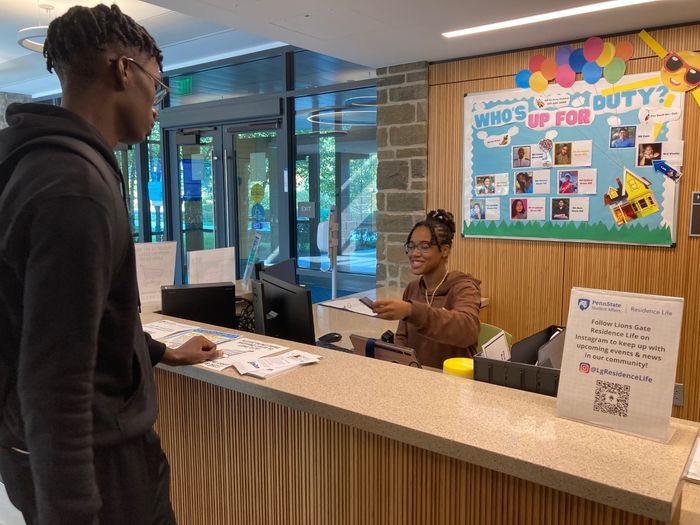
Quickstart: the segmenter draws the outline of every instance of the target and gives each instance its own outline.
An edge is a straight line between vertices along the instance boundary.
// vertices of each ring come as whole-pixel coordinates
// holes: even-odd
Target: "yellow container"
[[[443,372],[447,374],[473,379],[474,375],[474,363],[472,358],[457,357],[455,358],[450,358],[444,361],[443,366]]]

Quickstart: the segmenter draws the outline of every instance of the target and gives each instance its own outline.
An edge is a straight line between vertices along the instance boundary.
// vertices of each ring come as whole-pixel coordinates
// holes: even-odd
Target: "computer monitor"
[[[231,328],[237,328],[237,322],[235,312],[236,305],[235,286],[232,282],[217,283],[161,286],[162,310],[163,314],[190,320]]]
[[[255,269],[256,271],[256,278],[259,279],[260,274],[263,272],[291,284],[297,284],[296,275],[296,268],[295,259],[291,258],[270,266],[265,266],[259,263],[256,263]]]
[[[311,295],[308,289],[287,282],[271,275],[266,271],[260,273],[260,280],[253,283],[253,301],[256,333],[307,344],[315,345],[315,337]]]
[[[423,368],[422,367],[413,349],[400,346],[384,342],[380,340],[375,340],[374,358],[382,360],[419,368]],[[351,333],[350,338],[355,354],[367,356],[367,343],[369,338]]]

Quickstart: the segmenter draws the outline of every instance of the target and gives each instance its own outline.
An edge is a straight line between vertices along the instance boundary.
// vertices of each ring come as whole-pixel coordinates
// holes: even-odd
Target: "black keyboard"
[[[315,346],[319,347],[333,350],[348,353],[353,353],[353,351],[349,349],[338,346],[332,343],[328,343],[318,340],[317,340],[315,344]]]

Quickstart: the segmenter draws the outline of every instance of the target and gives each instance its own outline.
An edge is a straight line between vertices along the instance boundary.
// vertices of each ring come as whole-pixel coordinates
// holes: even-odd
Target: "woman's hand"
[[[381,319],[392,320],[403,320],[411,314],[412,308],[412,304],[409,302],[401,300],[377,300],[374,304],[374,312],[376,312]]]

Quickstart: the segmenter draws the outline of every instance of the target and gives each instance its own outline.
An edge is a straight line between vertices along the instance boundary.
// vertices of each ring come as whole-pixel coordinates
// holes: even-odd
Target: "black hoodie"
[[[55,523],[82,523],[95,517],[100,505],[93,464],[93,448],[114,446],[146,433],[155,421],[157,411],[152,365],[162,357],[164,346],[144,337],[138,311],[138,295],[133,243],[127,211],[120,192],[122,178],[112,151],[99,132],[79,116],[62,108],[37,104],[12,104],[7,111],[8,128],[0,131],[0,336],[0,446],[29,450],[40,521]],[[96,167],[75,152],[55,146],[42,146],[21,157],[11,174],[3,163],[15,148],[34,138],[56,134],[79,138],[100,153],[113,169],[113,177],[104,178]]]

